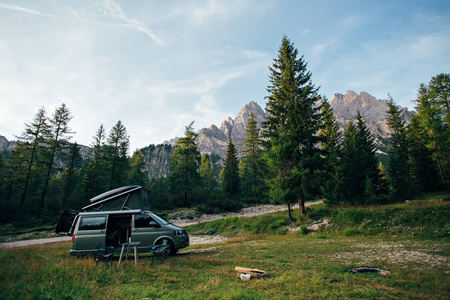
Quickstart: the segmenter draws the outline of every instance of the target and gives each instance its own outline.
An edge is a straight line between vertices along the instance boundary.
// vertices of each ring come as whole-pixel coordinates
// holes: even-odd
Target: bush
[[[361,230],[360,230],[356,228],[348,228],[348,227],[344,229],[343,234],[345,236],[354,236],[362,234]]]
[[[435,230],[434,236],[435,235],[437,237],[441,237],[450,236],[450,224],[447,224],[443,226],[445,227]]]
[[[339,210],[336,219],[344,222],[350,225],[354,225],[362,223],[367,216],[369,216],[370,212],[368,210],[364,209],[345,209],[343,210]]]
[[[206,202],[199,205],[198,208],[199,212],[207,214],[217,214],[223,212],[235,212],[239,211],[242,207],[242,202],[235,198],[213,198],[215,199],[211,199]]]
[[[303,235],[307,235],[308,234],[308,230],[306,225],[302,225],[300,228],[300,231]]]

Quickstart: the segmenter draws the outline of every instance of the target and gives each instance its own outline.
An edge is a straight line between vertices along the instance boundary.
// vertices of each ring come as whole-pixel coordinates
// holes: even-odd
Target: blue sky
[[[347,90],[365,91],[380,99],[387,99],[388,93],[401,105],[412,109],[420,83],[428,83],[432,76],[450,71],[450,1],[367,1],[363,0],[345,1],[258,0],[254,1],[121,1],[115,0],[87,1],[12,1],[0,0],[0,134],[11,140],[24,131],[24,122],[30,122],[41,107],[45,107],[49,115],[64,102],[74,115],[70,125],[76,133],[72,140],[88,146],[101,123],[109,131],[119,119],[124,123],[130,136],[130,154],[135,149],[183,135],[185,127],[193,121],[195,130],[236,117],[240,109],[251,100],[265,107],[269,72],[268,67],[276,56],[283,35],[287,36],[304,57],[315,85],[320,87],[319,93],[330,99],[335,92],[345,94]]]

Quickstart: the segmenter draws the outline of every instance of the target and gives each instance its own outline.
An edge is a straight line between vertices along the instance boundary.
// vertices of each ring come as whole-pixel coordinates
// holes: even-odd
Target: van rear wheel
[[[170,255],[172,256],[176,254],[177,250],[176,250],[172,241],[167,239],[163,239],[157,244],[166,244],[168,246],[166,250],[168,255]]]

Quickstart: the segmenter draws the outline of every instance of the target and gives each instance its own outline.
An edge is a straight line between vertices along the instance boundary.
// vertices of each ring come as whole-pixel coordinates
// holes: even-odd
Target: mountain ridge
[[[388,100],[377,99],[373,96],[366,92],[357,93],[350,90],[343,94],[337,93],[333,94],[330,104],[334,112],[335,117],[341,130],[349,120],[355,121],[358,111],[359,111],[375,138],[378,145],[384,146],[392,131],[387,124],[386,119],[387,104]],[[222,158],[222,162],[226,155],[226,149],[230,138],[237,150],[239,154],[243,148],[242,144],[246,137],[247,123],[251,113],[255,114],[256,125],[259,130],[267,115],[261,106],[256,101],[249,101],[239,112],[236,118],[229,118],[223,121],[219,127],[214,124],[207,128],[201,128],[197,133],[196,143],[198,148],[201,153],[215,154]],[[144,155],[144,159],[149,177],[158,177],[168,175],[171,156],[175,145],[178,138],[174,138],[159,145],[151,145],[141,149]],[[4,137],[0,135],[0,151],[9,151],[14,147],[15,141],[9,141]],[[404,113],[407,124],[414,113],[407,108],[399,106]]]

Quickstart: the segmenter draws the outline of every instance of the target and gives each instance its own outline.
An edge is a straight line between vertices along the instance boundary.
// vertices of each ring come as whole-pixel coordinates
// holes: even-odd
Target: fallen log
[[[238,276],[242,278],[241,274],[246,274],[250,275],[251,278],[255,277],[259,277],[268,276],[268,274],[264,271],[257,269],[248,268],[240,267],[235,267],[235,270],[238,272]]]

